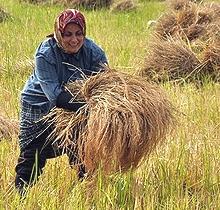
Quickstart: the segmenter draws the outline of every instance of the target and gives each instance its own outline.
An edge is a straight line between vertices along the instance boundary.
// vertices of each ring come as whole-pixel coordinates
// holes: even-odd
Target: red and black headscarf
[[[55,21],[54,32],[54,36],[59,45],[62,47],[62,35],[68,23],[74,23],[80,26],[82,30],[84,37],[86,34],[86,24],[84,15],[79,11],[75,9],[67,9],[65,10],[59,14]]]

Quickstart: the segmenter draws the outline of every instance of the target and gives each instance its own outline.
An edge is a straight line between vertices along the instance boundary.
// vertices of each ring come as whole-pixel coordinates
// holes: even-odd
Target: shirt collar
[[[83,45],[77,53],[69,54],[64,51],[59,45],[58,42],[57,44],[61,51],[64,59],[67,58],[73,58],[77,60],[78,62],[80,60],[80,56],[82,55],[80,55],[82,50],[84,49],[81,49],[85,46]]]

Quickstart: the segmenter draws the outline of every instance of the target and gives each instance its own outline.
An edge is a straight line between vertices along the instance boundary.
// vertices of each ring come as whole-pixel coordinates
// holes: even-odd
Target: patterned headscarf
[[[62,46],[62,35],[68,23],[74,23],[80,26],[83,32],[84,37],[86,34],[86,25],[85,18],[81,12],[75,9],[67,9],[65,10],[59,14],[55,21],[54,31],[54,36],[56,40],[60,46],[61,48]]]

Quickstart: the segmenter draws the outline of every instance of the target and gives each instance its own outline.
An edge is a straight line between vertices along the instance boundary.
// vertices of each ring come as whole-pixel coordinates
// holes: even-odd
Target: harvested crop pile
[[[85,165],[88,172],[93,173],[101,165],[106,173],[112,172],[120,170],[125,171],[131,168],[137,167],[142,159],[150,154],[150,153],[156,146],[160,142],[164,141],[166,135],[174,122],[173,112],[173,108],[163,91],[156,86],[148,83],[139,77],[117,72],[113,70],[107,70],[107,71],[80,82],[75,82],[68,85],[68,89],[79,101],[83,98],[88,103],[77,113],[69,112],[59,108],[54,109],[46,118],[56,126],[51,136],[63,147],[73,146],[73,152],[77,148],[79,158]]]
[[[208,25],[215,21],[216,13],[215,15],[214,9],[207,5],[207,6],[201,4],[199,5],[190,1],[175,1],[175,3],[171,3],[171,10],[163,15],[158,19],[157,24],[155,28],[155,33],[160,36],[164,39],[171,37],[180,36],[190,41],[194,41],[194,40],[203,36],[207,33],[207,29]]]
[[[220,4],[216,3],[204,3],[200,2],[199,4],[194,1],[186,0],[168,0],[171,9],[158,19],[153,32],[152,39],[149,43],[145,65],[139,72],[140,75],[145,76],[149,79],[159,82],[170,80],[175,80],[195,82],[201,83],[204,78],[210,78],[216,82],[220,81],[220,70],[218,54],[220,46]]]
[[[130,11],[136,9],[137,5],[137,3],[135,1],[131,0],[121,0],[123,1],[116,2],[112,7],[112,11]]]
[[[69,1],[70,3],[70,4],[78,6],[81,6],[87,9],[94,9],[106,7],[110,7],[111,3],[112,5],[113,0],[73,0]]]
[[[0,116],[0,140],[4,138],[5,139],[12,139],[13,136],[17,136],[18,134],[19,129],[18,122],[19,121],[9,119],[1,115]]]
[[[97,9],[105,7],[110,7],[111,3],[112,5],[113,0],[52,0],[54,1],[46,0],[19,0],[21,1],[30,3],[35,4],[60,4],[71,7],[84,7],[86,9]]]
[[[213,80],[220,82],[220,40],[218,40],[214,42],[209,44],[204,50],[203,53],[203,63],[206,64],[206,69],[208,72],[213,78]]]
[[[204,72],[203,71],[203,65],[199,60],[196,55],[187,45],[183,40],[179,39],[174,39],[170,38],[169,40],[162,40],[158,38],[155,38],[154,42],[151,43],[151,49],[148,54],[146,58],[145,68],[142,72],[142,76],[146,76],[158,82],[168,80],[178,80],[185,79],[183,80],[191,79],[195,77],[202,76]]]
[[[24,2],[32,4],[44,4],[50,2],[46,0],[19,0],[20,2]]]

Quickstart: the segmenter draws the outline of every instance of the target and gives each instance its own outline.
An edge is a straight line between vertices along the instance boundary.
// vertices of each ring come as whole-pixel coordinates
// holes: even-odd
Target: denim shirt
[[[32,74],[27,81],[22,91],[21,96],[21,100],[26,102],[36,108],[40,109],[46,114],[51,108],[55,106],[57,97],[62,90],[62,88],[66,83],[74,81],[78,79],[82,79],[86,76],[89,76],[100,71],[101,66],[100,65],[108,62],[105,54],[103,50],[90,39],[86,38],[82,47],[76,54],[68,54],[63,51],[57,44],[56,40],[53,38],[49,38],[41,43],[37,49],[35,55],[35,66],[34,70]]]

